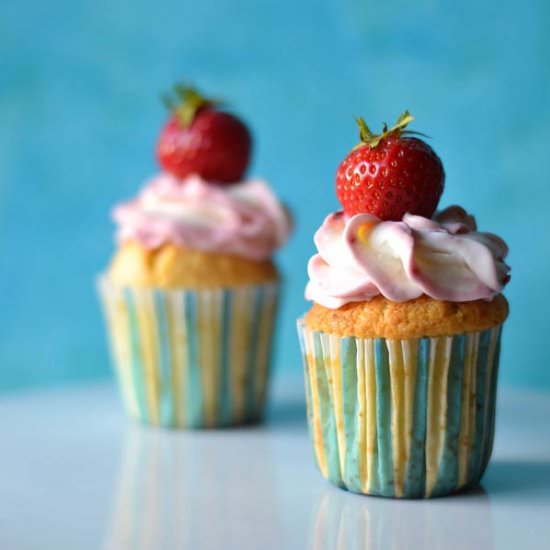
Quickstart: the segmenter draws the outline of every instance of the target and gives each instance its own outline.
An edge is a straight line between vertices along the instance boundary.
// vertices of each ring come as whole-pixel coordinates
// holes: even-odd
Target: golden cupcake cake
[[[285,242],[292,228],[289,215],[265,181],[245,178],[252,142],[248,129],[240,119],[192,88],[176,86],[176,98],[168,101],[171,115],[160,136],[157,147],[157,157],[162,170],[147,182],[135,198],[117,205],[113,210],[113,218],[117,226],[117,248],[106,272],[99,279],[99,289],[105,313],[113,358],[126,408],[130,416],[148,424],[179,428],[199,428],[231,426],[256,421],[261,418],[268,384],[271,343],[276,314],[280,278],[272,256]]]
[[[493,443],[501,328],[508,314],[508,304],[501,291],[510,279],[505,242],[494,234],[479,231],[475,219],[458,205],[437,210],[446,177],[441,160],[430,146],[407,128],[413,117],[406,111],[393,127],[376,134],[359,118],[360,142],[337,168],[336,193],[343,209],[327,216],[315,235],[316,252],[309,261],[306,297],[314,305],[297,323],[304,360],[309,423],[316,461],[323,476],[334,484],[357,493],[402,498],[425,498],[449,494],[479,483],[489,461]]]

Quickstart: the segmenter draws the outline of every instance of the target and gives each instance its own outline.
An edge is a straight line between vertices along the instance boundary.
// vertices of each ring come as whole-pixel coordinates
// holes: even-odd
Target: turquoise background
[[[382,121],[392,122],[405,107],[417,117],[415,128],[429,134],[447,169],[447,186],[441,204],[459,203],[476,214],[480,227],[502,235],[509,244],[513,277],[507,292],[513,310],[504,334],[501,374],[504,384],[550,388],[550,371],[545,346],[550,330],[548,288],[550,267],[548,209],[550,201],[549,151],[550,5],[546,0],[515,1],[442,1],[276,0],[131,2],[123,0],[48,1],[3,0],[0,21],[0,388],[9,388],[104,376],[110,373],[102,322],[93,287],[93,277],[105,266],[112,251],[112,228],[107,213],[114,202],[131,196],[156,169],[153,147],[165,115],[157,95],[185,75],[201,87],[228,99],[252,126],[257,142],[252,174],[265,176],[297,215],[296,233],[279,257],[288,282],[280,326],[277,359],[278,368],[298,373],[301,369],[294,319],[308,307],[302,297],[306,262],[313,251],[312,234],[325,215],[336,208],[333,175],[339,162],[357,140],[352,115],[362,114],[377,128]]]

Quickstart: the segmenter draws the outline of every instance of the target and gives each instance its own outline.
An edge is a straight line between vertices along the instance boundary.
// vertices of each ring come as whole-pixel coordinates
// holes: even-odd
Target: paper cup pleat
[[[278,282],[223,289],[195,291],[125,288],[110,284],[106,277],[98,279],[98,288],[107,323],[112,358],[120,385],[125,406],[131,416],[145,423],[168,427],[188,428],[219,427],[252,422],[261,418],[268,384],[271,343],[278,298]]]
[[[347,338],[311,330],[300,320],[297,326],[304,359],[308,419],[316,461],[323,476],[336,485],[361,493],[401,498],[419,498],[448,494],[479,482],[490,458],[494,435],[496,386],[500,345],[501,326],[482,331],[445,337],[399,340]]]

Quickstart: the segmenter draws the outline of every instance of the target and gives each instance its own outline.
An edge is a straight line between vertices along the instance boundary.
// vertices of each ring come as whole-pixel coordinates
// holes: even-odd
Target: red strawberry
[[[430,218],[434,213],[444,188],[445,175],[441,161],[432,148],[419,138],[409,136],[419,134],[403,129],[414,119],[406,110],[399,118],[395,126],[389,130],[385,124],[381,135],[376,135],[372,133],[362,118],[357,119],[360,130],[361,143],[351,151],[338,168],[336,176],[336,195],[348,215],[363,213],[372,214],[384,220],[401,220],[406,212]]]
[[[175,87],[178,103],[173,103],[170,98],[166,102],[173,114],[163,129],[157,145],[157,157],[162,168],[181,179],[196,173],[206,180],[218,183],[233,183],[239,181],[245,173],[249,161],[251,148],[251,136],[246,126],[235,116],[218,109],[219,102],[202,97],[196,90],[179,85]]]

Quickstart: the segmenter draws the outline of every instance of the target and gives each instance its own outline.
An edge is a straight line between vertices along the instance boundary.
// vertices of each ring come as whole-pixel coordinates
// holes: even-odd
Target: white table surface
[[[268,421],[265,426],[223,431],[181,432],[152,429],[127,422],[121,411],[114,386],[108,383],[8,394],[0,397],[0,550],[100,550],[321,549],[500,549],[550,549],[550,394],[503,392],[500,396],[495,451],[482,488],[468,494],[429,501],[400,501],[354,495],[333,487],[323,481],[314,464],[305,423],[301,381],[286,380],[277,382]]]

